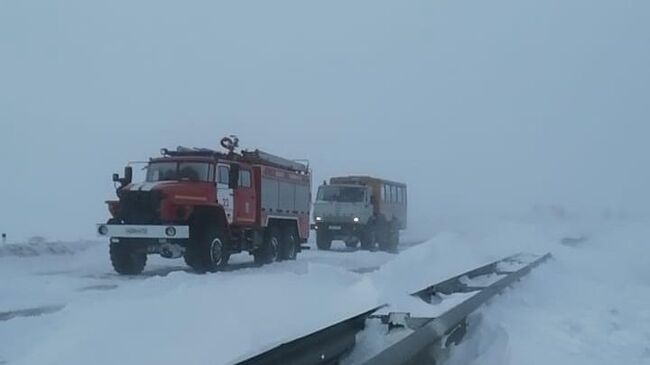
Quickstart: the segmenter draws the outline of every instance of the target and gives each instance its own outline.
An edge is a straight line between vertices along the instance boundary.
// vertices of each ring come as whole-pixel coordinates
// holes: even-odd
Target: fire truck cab
[[[246,251],[253,255],[256,263],[262,264],[280,260],[293,260],[308,238],[311,194],[311,173],[308,165],[269,154],[259,150],[235,152],[239,142],[236,137],[222,139],[221,143],[227,152],[204,149],[179,147],[173,151],[162,148],[160,157],[150,159],[146,167],[145,182],[132,183],[132,168],[127,166],[123,177],[113,175],[113,180],[119,184],[117,191],[118,200],[107,202],[112,218],[106,223],[97,225],[98,234],[110,239],[110,256],[114,269],[121,274],[139,274],[144,270],[148,254],[158,254],[167,258],[184,257],[186,263],[198,272],[216,271],[226,265],[230,255]]]

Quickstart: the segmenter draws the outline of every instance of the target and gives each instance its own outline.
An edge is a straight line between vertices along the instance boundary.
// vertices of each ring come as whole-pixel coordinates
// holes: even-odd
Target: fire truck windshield
[[[349,202],[363,202],[365,189],[362,187],[357,187],[335,186],[329,185],[327,186],[321,186],[318,191],[317,197],[317,201]]]
[[[148,165],[147,172],[146,181],[151,182],[177,180],[190,181],[201,181],[206,182],[210,181],[210,166],[208,163],[198,162],[153,162]]]

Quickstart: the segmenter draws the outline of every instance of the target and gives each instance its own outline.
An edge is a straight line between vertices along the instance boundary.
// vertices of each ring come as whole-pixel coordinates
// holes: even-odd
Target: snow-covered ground
[[[72,249],[80,243],[57,243],[57,247],[71,247],[66,254],[10,255],[0,258],[0,362],[32,364],[131,363],[224,363],[274,344],[365,309],[378,301],[376,294],[360,274],[374,271],[398,255],[381,252],[349,251],[336,242],[331,252],[312,250],[303,251],[297,261],[254,267],[251,257],[245,254],[233,256],[231,271],[205,275],[194,274],[179,260],[168,260],[150,255],[147,267],[141,276],[128,277],[116,275],[109,264],[107,244],[100,242],[83,244],[84,250]],[[423,241],[406,237],[402,246],[403,250]],[[25,309],[45,312],[40,316],[20,316]]]
[[[297,261],[272,264],[260,268],[246,267],[247,256],[234,258],[240,270],[203,275],[187,272],[181,262],[152,258],[143,277],[121,277],[112,273],[104,243],[70,256],[0,257],[0,312],[45,306],[61,306],[59,311],[35,317],[16,317],[0,322],[0,360],[12,364],[180,364],[229,364],[384,302],[397,310],[408,310],[420,315],[437,315],[446,308],[431,306],[407,294],[477,266],[522,251],[537,253],[552,252],[555,257],[482,309],[472,318],[467,340],[451,352],[450,364],[639,364],[650,363],[650,272],[646,242],[650,229],[647,222],[606,219],[580,220],[566,218],[532,219],[466,220],[445,230],[423,244],[413,246],[396,255],[377,252],[303,252]],[[377,339],[371,328],[360,336],[361,351],[377,351],[372,345],[389,343],[392,339]]]
[[[470,332],[467,340],[454,350],[449,365],[558,364],[580,365],[585,364],[650,364],[650,224],[646,221],[610,223],[593,229],[589,239],[577,244],[570,240],[553,248],[554,259],[533,271],[526,279],[479,311],[472,322],[477,324]]]

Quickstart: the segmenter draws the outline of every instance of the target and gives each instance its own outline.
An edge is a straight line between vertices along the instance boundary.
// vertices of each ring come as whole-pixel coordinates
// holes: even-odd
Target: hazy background
[[[110,175],[129,161],[157,155],[160,147],[191,146],[216,147],[222,135],[237,133],[244,147],[259,148],[290,158],[309,158],[314,170],[314,185],[333,174],[368,173],[409,183],[411,229],[429,234],[446,214],[524,210],[540,204],[555,204],[573,208],[644,213],[650,201],[648,163],[650,125],[650,2],[625,0],[369,1],[53,1],[5,0],[0,3],[0,227],[13,241],[40,234],[53,239],[94,237],[94,224],[108,217],[103,201],[114,196]]]

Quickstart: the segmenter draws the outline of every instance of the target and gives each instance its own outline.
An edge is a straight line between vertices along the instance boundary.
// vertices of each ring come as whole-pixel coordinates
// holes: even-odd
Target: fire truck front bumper
[[[137,225],[115,224],[97,224],[97,232],[99,236],[115,238],[137,238],[160,239],[189,239],[189,226],[179,225]]]

